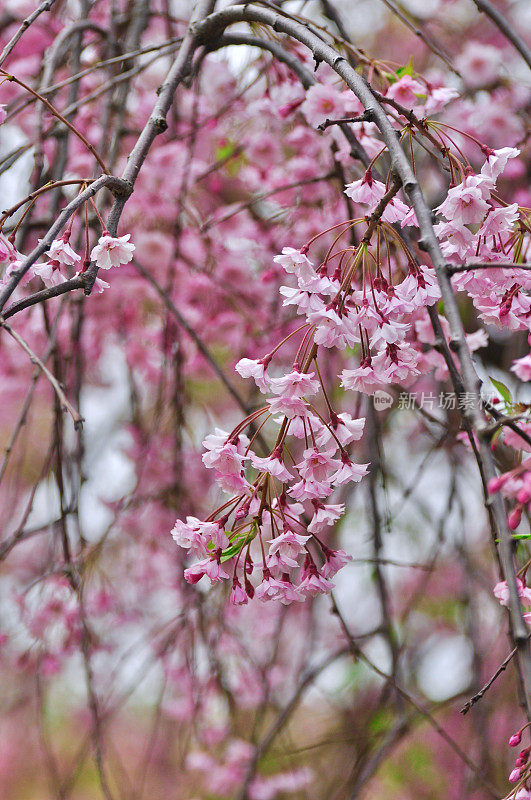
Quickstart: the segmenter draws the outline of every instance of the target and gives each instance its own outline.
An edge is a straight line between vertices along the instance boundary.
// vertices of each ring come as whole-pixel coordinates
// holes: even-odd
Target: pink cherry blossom
[[[270,380],[265,373],[265,371],[267,364],[262,360],[242,358],[235,366],[236,371],[244,378],[252,377],[259,389],[263,392],[267,392],[269,389]]]
[[[469,41],[456,61],[456,65],[463,75],[466,82],[469,86],[476,87],[483,86],[492,82],[496,79],[500,67],[502,62],[502,57],[500,52],[497,48],[487,45],[483,42],[475,41]]]
[[[386,92],[386,96],[395,100],[404,106],[411,109],[419,104],[419,95],[423,98],[426,93],[425,87],[411,76],[406,74],[392,84]]]
[[[66,265],[74,265],[81,260],[81,256],[79,255],[73,250],[68,241],[69,236],[65,234],[62,238],[54,240],[51,244],[48,253],[50,260],[54,260]]]
[[[308,412],[307,406],[304,400],[299,397],[288,397],[281,396],[267,400],[272,414],[280,413],[291,419],[295,417],[305,417]]]
[[[466,178],[464,182],[450,189],[445,201],[436,209],[455,225],[463,225],[480,222],[483,218],[488,210],[489,206],[485,199],[481,187],[477,185],[471,185],[470,179]]]
[[[270,382],[272,391],[276,394],[281,395],[285,398],[299,398],[308,395],[313,395],[317,393],[320,387],[319,381],[314,377],[314,373],[302,373],[294,369],[291,373],[278,378],[272,378]]]
[[[332,86],[327,84],[316,83],[307,90],[306,97],[301,107],[301,110],[310,126],[316,126],[328,119],[337,119],[345,116],[346,110],[346,100],[345,96]]]
[[[90,257],[100,269],[107,269],[129,263],[132,259],[135,246],[129,243],[131,236],[129,233],[121,237],[113,237],[106,231],[104,231],[97,244],[91,251]]]
[[[335,523],[343,515],[345,508],[345,504],[331,504],[325,505],[317,501],[314,501],[315,513],[308,527],[308,532],[319,534]]]
[[[229,440],[229,435],[223,430],[216,428],[215,434],[209,434],[203,442],[203,445],[207,451],[202,458],[203,462],[207,468],[214,468],[218,470],[222,473],[234,473],[239,474],[244,460],[242,450],[245,445],[246,441],[240,434],[237,445]]]
[[[341,318],[338,313],[332,309],[327,309],[329,308],[308,314],[308,321],[316,327],[314,338],[316,344],[329,348],[335,347],[339,349],[343,349],[349,344],[354,344],[357,338],[357,334],[345,314]]]
[[[47,262],[33,265],[32,270],[34,274],[41,278],[44,284],[48,287],[56,286],[64,282],[67,278],[61,271],[61,264],[57,261],[49,261]]]
[[[499,601],[501,605],[508,606],[509,600],[509,590],[506,581],[501,581],[495,585],[493,591],[494,595]],[[518,596],[527,604],[531,604],[531,589],[530,589],[524,585],[521,579],[517,578],[516,580],[518,592]]]
[[[207,556],[207,541],[204,537],[199,528],[199,520],[194,517],[188,516],[185,524],[182,520],[177,520],[171,533],[174,540],[180,547],[190,550],[193,555],[200,556]]]
[[[203,577],[207,575],[213,583],[229,578],[229,575],[225,571],[220,563],[216,559],[208,558],[195,564],[184,571],[184,576],[187,582],[194,584],[198,582]]]
[[[346,389],[354,390],[363,392],[367,394],[373,394],[377,389],[381,388],[382,382],[380,378],[375,371],[371,363],[363,362],[358,368],[343,370],[341,374],[341,385]]]
[[[269,575],[264,575],[264,579],[255,590],[255,596],[262,601],[279,600],[283,605],[288,605],[294,602],[299,602],[302,598],[299,593],[289,581],[274,578]]]
[[[284,297],[283,306],[296,305],[299,314],[308,314],[323,309],[325,305],[322,299],[317,295],[301,289],[285,286],[281,286],[279,290],[280,294]]]
[[[427,98],[425,102],[424,110],[425,116],[430,116],[439,112],[452,100],[458,97],[459,93],[457,89],[449,87],[441,87],[433,88],[428,85],[427,92]]]
[[[298,588],[300,595],[307,597],[315,597],[319,594],[328,594],[333,590],[334,584],[317,571],[316,566],[312,564],[306,569],[306,573]]]
[[[331,482],[335,485],[341,485],[350,482],[358,482],[368,473],[368,464],[357,464],[352,462],[344,452],[341,454],[341,465],[337,471],[331,476]]]
[[[297,468],[302,477],[308,481],[323,482],[328,481],[331,473],[335,469],[339,466],[339,462],[334,457],[335,450],[320,451],[315,448],[304,450],[303,457],[303,461],[297,464]]]
[[[322,568],[321,573],[324,578],[328,579],[334,577],[348,562],[352,560],[352,556],[340,549],[334,550],[325,547],[324,551],[325,559],[325,563]]]
[[[281,265],[286,272],[290,273],[303,280],[308,281],[316,274],[312,264],[305,254],[291,247],[283,247],[282,254],[274,257],[273,261]]]
[[[356,202],[368,204],[373,209],[386,193],[385,185],[380,181],[373,178],[371,170],[368,170],[362,179],[354,181],[346,185],[345,194]]]
[[[246,593],[237,577],[233,578],[233,584],[230,596],[230,603],[237,606],[247,604],[249,599],[247,593]]]
[[[270,541],[268,566],[274,565],[283,571],[298,567],[298,557],[305,552],[305,545],[310,537],[298,534],[288,529]]]
[[[521,151],[513,147],[505,147],[497,150],[494,150],[489,153],[485,162],[481,169],[481,174],[486,176],[494,181],[502,174],[509,160],[512,159],[517,158]]]
[[[514,362],[510,369],[516,374],[519,379],[523,381],[527,381],[531,380],[531,354],[527,355],[514,361]]]
[[[280,459],[280,453],[274,453],[270,456],[262,458],[257,456],[253,453],[251,453],[250,458],[252,465],[257,469],[261,471],[267,472],[282,482],[288,482],[293,479],[293,476]]]

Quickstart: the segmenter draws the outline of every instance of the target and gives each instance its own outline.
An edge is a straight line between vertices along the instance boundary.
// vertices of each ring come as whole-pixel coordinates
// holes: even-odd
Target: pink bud
[[[509,776],[509,782],[514,783],[516,783],[520,778],[522,773],[521,769],[513,769]]]
[[[512,735],[509,740],[509,744],[512,748],[520,744],[522,736],[522,732],[518,730],[518,732]]]
[[[511,530],[515,530],[520,523],[522,515],[522,506],[516,506],[513,510],[508,517],[508,525]]]
[[[488,490],[490,494],[498,492],[504,485],[505,481],[503,477],[496,477],[489,480],[488,485]]]

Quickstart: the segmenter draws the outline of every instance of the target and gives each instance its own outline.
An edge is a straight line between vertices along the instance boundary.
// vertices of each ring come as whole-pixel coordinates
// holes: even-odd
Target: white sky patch
[[[426,644],[426,651],[417,670],[417,679],[420,689],[431,701],[443,701],[466,689],[470,681],[471,676],[473,653],[472,646],[465,636],[459,635],[450,635],[446,637],[429,640]]]

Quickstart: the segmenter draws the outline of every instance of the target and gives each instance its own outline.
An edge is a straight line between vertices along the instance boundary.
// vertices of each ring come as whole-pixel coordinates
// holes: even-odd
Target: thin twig
[[[47,99],[43,97],[24,82],[2,69],[0,69],[0,74],[3,74],[8,81],[16,83],[43,103],[53,116],[62,122],[76,136],[80,139],[98,162],[105,174],[109,175],[110,173],[106,165],[94,147],[79,130],[62,115]]]
[[[514,647],[492,676],[482,688],[468,700],[466,704],[460,709],[461,714],[466,715],[473,705],[474,705],[481,700],[484,695],[503,671],[505,671],[508,665],[516,654],[519,648]]]
[[[0,56],[0,66],[2,65],[24,33],[39,16],[45,11],[49,11],[56,1],[57,0],[45,0],[34,12],[25,19],[24,19],[19,28],[4,48]]]
[[[6,330],[18,344],[22,347],[29,357],[31,362],[41,370],[52,386],[63,407],[70,413],[74,422],[74,426],[76,430],[82,425],[83,421],[82,417],[69,402],[57,380],[35,353],[31,349],[24,339],[6,323],[2,317],[0,317],[0,326]]]

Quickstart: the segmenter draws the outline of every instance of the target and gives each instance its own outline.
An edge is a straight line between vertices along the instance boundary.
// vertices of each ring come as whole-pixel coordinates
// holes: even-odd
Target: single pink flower
[[[91,260],[95,262],[99,269],[107,269],[129,263],[132,259],[135,246],[129,243],[130,233],[120,237],[114,237],[110,235],[108,231],[104,231],[97,244],[92,250],[90,256]]]
[[[237,577],[234,577],[233,584],[230,596],[230,603],[233,605],[243,605],[248,603],[248,596]]]
[[[356,180],[345,186],[345,194],[355,202],[368,204],[372,211],[386,193],[385,184],[373,178],[371,170],[369,168],[362,179]]]

